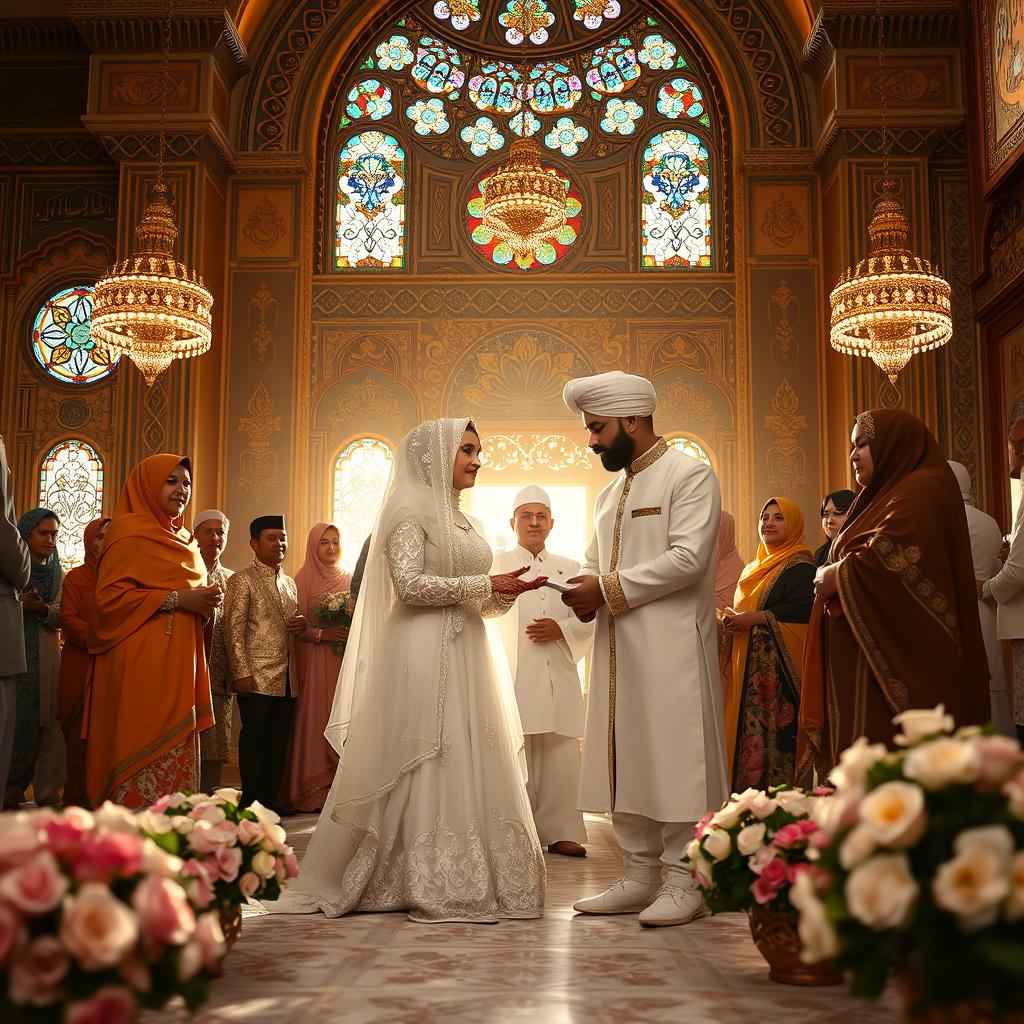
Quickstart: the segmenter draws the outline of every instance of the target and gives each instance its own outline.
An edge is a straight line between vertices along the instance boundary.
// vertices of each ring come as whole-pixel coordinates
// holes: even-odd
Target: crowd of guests
[[[250,523],[252,562],[235,573],[220,562],[231,524],[221,511],[209,508],[196,515],[189,531],[183,519],[193,491],[190,459],[166,453],[145,459],[131,472],[112,517],[94,519],[84,530],[85,563],[63,574],[57,546],[60,518],[47,508],[34,508],[17,520],[6,454],[0,440],[0,585],[0,785],[5,809],[17,808],[30,792],[39,806],[63,803],[91,807],[108,799],[132,808],[147,806],[169,791],[216,791],[230,753],[235,702],[240,716],[239,761],[244,803],[256,800],[280,812],[320,810],[331,784],[338,757],[323,736],[347,636],[346,625],[320,625],[318,618],[325,595],[338,594],[341,607],[351,607],[351,577],[340,568],[340,533],[333,524],[319,522],[309,533],[304,564],[294,580],[281,570],[289,541],[283,516],[263,516]]]
[[[112,517],[97,518],[84,529],[85,563],[64,575],[57,548],[59,516],[39,506],[16,519],[9,470],[0,438],[0,783],[6,809],[24,802],[30,789],[37,803],[95,806],[107,799],[132,807],[146,806],[168,791],[217,790],[230,752],[235,705],[240,717],[238,755],[244,802],[256,800],[283,813],[319,811],[333,782],[338,757],[324,736],[349,630],[320,618],[326,596],[347,595],[349,612],[359,584],[340,569],[340,531],[328,522],[309,530],[303,564],[293,581],[282,569],[289,541],[283,516],[259,516],[249,527],[252,562],[234,572],[221,563],[231,524],[219,509],[204,509],[183,527],[193,485],[190,459],[167,453],[145,459],[131,472]],[[946,460],[926,425],[905,411],[881,410],[856,417],[850,460],[859,489],[827,493],[819,509],[823,543],[812,551],[800,509],[782,494],[770,497],[759,512],[757,556],[746,564],[738,552],[733,516],[722,512],[715,583],[729,776],[734,791],[823,777],[857,736],[890,742],[895,712],[942,702],[958,721],[993,721],[997,731],[1024,736],[1024,518],[1019,514],[1005,543],[996,521],[974,506],[966,467]],[[1017,404],[1008,424],[1010,475],[1019,479],[1024,459],[1024,404]]]

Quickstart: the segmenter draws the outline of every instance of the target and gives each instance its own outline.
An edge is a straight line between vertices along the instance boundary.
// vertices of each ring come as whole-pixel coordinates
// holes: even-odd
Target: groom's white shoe
[[[667,881],[658,891],[655,900],[639,914],[639,924],[649,927],[669,926],[685,924],[709,914],[701,890],[692,882],[677,884]]]
[[[574,902],[573,908],[576,912],[595,914],[623,914],[634,913],[644,910],[660,892],[657,883],[653,885],[627,878],[620,878],[603,893]]]

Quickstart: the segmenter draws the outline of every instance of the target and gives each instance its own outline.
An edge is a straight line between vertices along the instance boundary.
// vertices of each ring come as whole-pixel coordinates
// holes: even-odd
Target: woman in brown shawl
[[[923,422],[903,410],[874,410],[857,416],[852,433],[851,465],[861,487],[827,562],[816,579],[816,600],[809,625],[800,713],[799,764],[805,776],[815,766],[821,778],[835,765],[841,752],[860,736],[890,744],[896,731],[890,719],[903,710],[942,704],[961,726],[989,720],[987,661],[979,621],[969,535],[959,487],[936,442]]]

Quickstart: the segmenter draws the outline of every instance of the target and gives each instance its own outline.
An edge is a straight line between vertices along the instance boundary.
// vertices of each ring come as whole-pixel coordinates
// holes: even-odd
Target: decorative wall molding
[[[50,135],[34,133],[30,135],[0,134],[0,165],[51,164],[109,165],[109,158],[103,144],[91,134],[71,132]]]
[[[189,131],[168,132],[165,137],[165,159],[176,161],[194,159],[220,166],[229,173],[235,171],[234,156],[225,138],[209,124]],[[96,137],[111,158],[117,161],[157,161],[159,153],[159,133],[140,131],[106,131],[101,128],[96,131]]]
[[[962,125],[942,125],[931,127],[890,127],[887,131],[891,155],[937,158],[964,158],[966,154],[966,134]],[[858,127],[842,125],[833,120],[831,127],[823,137],[815,151],[814,166],[818,170],[827,163],[846,156],[881,155],[883,142],[880,126]]]
[[[735,283],[717,278],[702,284],[669,283],[653,274],[646,280],[603,279],[591,274],[576,282],[545,282],[542,288],[532,281],[516,285],[484,284],[457,282],[457,288],[433,281],[393,283],[322,281],[314,282],[312,305],[314,321],[350,317],[374,317],[397,316],[419,318],[463,316],[498,316],[518,315],[556,317],[587,310],[596,316],[631,316],[662,315],[717,316],[731,315],[735,309]]]
[[[60,54],[63,58],[75,53],[87,55],[88,49],[84,40],[73,24],[65,19],[53,19],[5,18],[0,23],[0,54],[26,55]]]

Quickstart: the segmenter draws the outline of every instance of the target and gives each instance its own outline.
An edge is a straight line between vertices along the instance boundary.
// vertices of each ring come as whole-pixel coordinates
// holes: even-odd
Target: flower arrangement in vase
[[[851,990],[856,996],[877,997],[894,971],[902,987],[908,1019],[993,1021],[1024,1019],[1024,755],[1017,740],[973,728],[955,729],[941,704],[933,710],[907,710],[893,719],[901,729],[895,752],[861,739],[843,753],[831,776],[837,791],[818,816],[824,842],[818,853],[818,871],[797,879],[790,898],[799,911],[799,929],[806,959],[832,958],[852,972]]]
[[[730,911],[747,911],[755,943],[768,961],[772,980],[790,984],[821,985],[838,983],[842,978],[830,964],[811,968],[800,960],[795,913],[787,900],[790,888],[801,874],[817,871],[809,858],[819,828],[812,815],[829,790],[809,791],[781,785],[766,792],[752,788],[733,796],[719,811],[708,814],[697,826],[695,838],[689,844],[683,862],[692,872],[712,914]]]
[[[63,1021],[67,1024],[124,1024],[136,1018],[139,1007],[160,1008],[178,994],[192,1010],[205,1000],[207,978],[216,974],[226,949],[218,915],[190,890],[182,861],[140,833],[134,814],[109,802],[93,813],[74,806],[60,813],[49,809],[0,815],[0,975],[5,979],[0,995],[0,1017],[25,1021]]]

